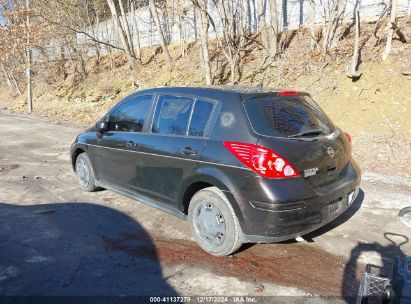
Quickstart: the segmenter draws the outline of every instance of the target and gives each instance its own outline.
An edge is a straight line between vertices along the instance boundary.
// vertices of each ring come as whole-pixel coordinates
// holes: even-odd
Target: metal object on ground
[[[380,277],[369,273],[365,272],[362,277],[360,284],[359,291],[357,299],[357,304],[385,303],[383,301],[389,297],[388,292],[390,289],[391,284],[389,279]]]
[[[392,273],[392,279],[384,278],[369,273],[372,265],[368,264],[365,272],[362,277],[357,298],[357,304],[374,303],[411,304],[411,257],[400,258],[395,256]],[[406,214],[411,213],[411,205],[400,210],[398,215],[402,223],[411,229],[411,219],[406,218]],[[406,242],[408,242],[408,238],[406,237]],[[397,246],[400,247],[403,243],[402,243]]]

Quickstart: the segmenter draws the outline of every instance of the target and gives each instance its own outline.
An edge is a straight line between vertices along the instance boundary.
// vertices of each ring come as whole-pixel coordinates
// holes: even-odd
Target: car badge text
[[[316,168],[305,169],[304,172],[304,177],[308,177],[311,176],[316,175],[316,174],[318,170],[318,168],[314,167]]]

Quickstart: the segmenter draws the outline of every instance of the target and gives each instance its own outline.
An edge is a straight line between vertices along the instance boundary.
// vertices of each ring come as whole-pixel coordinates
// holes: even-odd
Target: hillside
[[[241,71],[239,85],[256,85],[261,83],[269,87],[293,88],[310,92],[314,98],[328,114],[338,126],[352,135],[354,142],[354,154],[360,161],[363,169],[388,174],[411,176],[411,67],[411,19],[402,18],[400,22],[407,44],[394,39],[392,55],[385,62],[381,61],[384,30],[378,32],[379,39],[373,36],[374,24],[364,24],[362,28],[361,77],[356,83],[346,76],[347,68],[350,64],[353,41],[352,31],[347,26],[347,33],[336,50],[327,55],[309,51],[309,37],[304,29],[283,33],[281,40],[284,50],[271,64],[267,64],[264,52],[255,39],[249,42],[241,60]],[[88,125],[93,123],[121,98],[134,91],[155,86],[192,86],[204,84],[199,44],[192,43],[187,46],[187,55],[182,57],[180,44],[170,46],[170,51],[174,60],[174,65],[171,69],[167,67],[160,48],[143,48],[143,67],[134,77],[127,68],[124,56],[119,53],[112,56],[103,56],[97,65],[96,58],[87,58],[87,78],[82,78],[76,74],[68,62],[56,62],[35,66],[34,85],[34,115],[47,117],[54,120],[78,123]],[[229,82],[229,66],[214,40],[211,49],[212,69],[214,77],[214,84],[224,84]],[[11,112],[24,113],[26,109],[24,94],[13,98],[4,86],[0,91],[0,109]],[[62,69],[68,75],[64,80]]]

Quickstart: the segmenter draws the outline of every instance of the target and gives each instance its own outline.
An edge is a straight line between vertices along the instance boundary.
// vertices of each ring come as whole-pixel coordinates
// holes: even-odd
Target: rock
[[[251,261],[250,264],[251,267],[257,269],[259,268],[259,264],[257,262],[253,261]]]
[[[85,101],[89,103],[89,102],[94,103],[99,101],[103,98],[101,94],[97,93],[93,93],[91,94],[85,98]]]
[[[255,289],[256,292],[259,293],[263,292],[265,288],[264,285],[258,285],[260,286],[256,286]]]

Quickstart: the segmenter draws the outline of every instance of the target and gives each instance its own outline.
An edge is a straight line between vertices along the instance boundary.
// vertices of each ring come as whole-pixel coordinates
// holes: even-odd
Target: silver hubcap
[[[196,233],[207,246],[217,247],[221,245],[224,241],[226,231],[226,227],[224,218],[222,212],[214,204],[207,202],[202,202],[197,205],[194,211],[193,222]]]
[[[82,160],[81,158],[77,163],[76,166],[76,170],[79,181],[82,186],[87,187],[89,183],[89,170],[87,165],[83,158]]]

